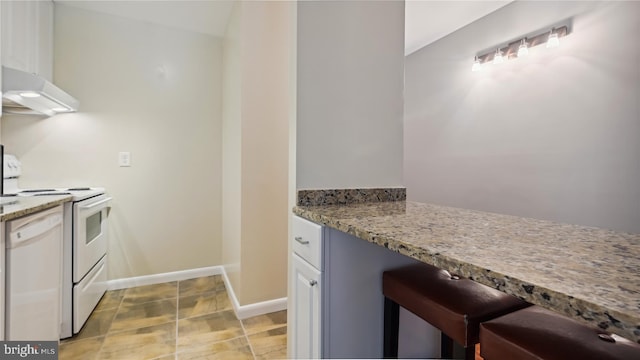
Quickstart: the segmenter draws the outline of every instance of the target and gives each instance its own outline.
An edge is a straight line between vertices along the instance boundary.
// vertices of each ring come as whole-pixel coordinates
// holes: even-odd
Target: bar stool
[[[525,301],[465,278],[461,278],[446,271],[427,264],[421,263],[383,272],[384,316],[384,333],[383,354],[385,358],[396,358],[398,353],[399,313],[400,305],[437,328],[442,332],[441,357],[452,358],[453,340],[465,347],[465,359],[470,360],[475,358],[475,345],[479,340],[479,323],[531,305]]]
[[[480,354],[486,360],[516,359],[521,360],[535,359],[554,360],[578,359],[585,360],[623,360],[640,359],[640,345],[619,336],[607,333],[600,329],[588,326],[569,318],[537,306],[532,306],[480,324]]]

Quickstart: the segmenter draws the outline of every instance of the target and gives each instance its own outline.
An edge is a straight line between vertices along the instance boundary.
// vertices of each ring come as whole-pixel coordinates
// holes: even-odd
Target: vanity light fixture
[[[523,38],[521,43],[518,49],[517,55],[519,58],[522,57],[527,56],[529,52],[528,49],[528,45],[526,41],[526,38]]]
[[[26,98],[36,98],[40,96],[41,95],[35,92],[23,92],[19,94],[19,95]]]
[[[547,48],[554,48],[559,46],[559,38],[557,32],[555,32],[555,29],[552,29],[548,37],[546,45]]]
[[[559,46],[559,38],[563,37],[569,34],[569,24],[553,28],[549,31],[546,31],[529,36],[523,37],[510,42],[506,45],[497,47],[496,51],[485,51],[475,56],[472,67],[472,71],[476,72],[481,70],[483,64],[490,62],[494,64],[499,64],[507,60],[518,57],[518,58],[528,56],[530,47],[531,48],[545,43],[547,48],[551,48]]]
[[[472,71],[480,71],[481,69],[481,64],[477,56],[476,55],[473,66],[472,67]]]
[[[493,64],[500,64],[504,62],[504,58],[499,48],[495,52],[493,60]]]

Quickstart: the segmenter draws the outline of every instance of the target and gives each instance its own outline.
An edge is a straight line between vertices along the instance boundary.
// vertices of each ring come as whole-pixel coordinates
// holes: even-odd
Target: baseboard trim
[[[255,316],[285,310],[287,309],[287,297],[245,305],[240,305],[225,270],[222,275],[225,283],[226,288],[236,315],[240,320]]]
[[[242,320],[248,318],[252,317],[280,311],[287,309],[287,297],[281,298],[240,306],[238,309],[234,309],[238,318]]]
[[[107,281],[107,286],[108,290],[115,290],[139,286],[150,285],[166,282],[186,280],[206,276],[219,275],[223,274],[224,270],[223,266],[211,266],[213,267],[208,267],[185,270],[173,272],[134,277],[111,280]]]
[[[112,280],[107,281],[107,286],[108,290],[115,290],[147,285],[157,284],[166,282],[186,280],[204,276],[223,275],[224,282],[234,310],[238,319],[245,319],[251,317],[284,310],[287,309],[287,297],[245,305],[240,305],[223,266],[208,267],[158,274]]]

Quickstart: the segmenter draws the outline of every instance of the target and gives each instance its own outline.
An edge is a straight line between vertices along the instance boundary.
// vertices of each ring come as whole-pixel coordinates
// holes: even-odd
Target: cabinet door
[[[50,80],[52,79],[53,49],[53,3],[49,1],[1,1],[2,55],[2,65],[32,73],[36,73]]]
[[[3,19],[2,12],[2,7],[0,3],[0,65],[3,59],[2,48],[2,23]],[[4,319],[0,319],[0,329],[0,340],[4,340],[3,329]],[[2,98],[2,86],[1,88],[2,80],[2,72],[0,67],[0,98]],[[0,118],[2,115],[2,101],[0,101]],[[0,310],[4,315],[4,308],[0,305]],[[0,302],[4,300],[4,294],[0,294],[2,300]],[[0,274],[3,278],[5,274]],[[4,289],[4,284],[2,284],[2,289]],[[1,259],[5,259],[3,255]],[[2,243],[1,246],[5,246]],[[1,233],[4,234],[4,232]]]
[[[321,358],[321,322],[320,324],[321,306],[320,302],[321,296],[321,272],[313,267],[308,263],[297,255],[292,253],[293,259],[293,267],[292,286],[294,299],[293,304],[292,340],[293,344],[291,358],[301,359]]]
[[[5,263],[5,223],[3,220],[0,224],[0,341],[4,341],[4,328],[5,320],[4,322],[5,308],[5,278],[6,274]]]
[[[53,81],[53,53],[54,13],[54,5],[52,1],[37,1],[36,18],[36,34],[35,53],[33,63],[33,71],[39,75],[50,81]]]
[[[34,60],[33,47],[36,41],[36,29],[34,21],[37,8],[33,2],[25,1],[2,1],[2,64],[6,66],[29,72],[34,66]]]

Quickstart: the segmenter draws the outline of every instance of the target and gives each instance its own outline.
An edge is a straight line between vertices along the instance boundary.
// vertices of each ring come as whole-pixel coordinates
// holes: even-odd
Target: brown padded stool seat
[[[465,278],[450,274],[449,272],[427,264],[416,264],[383,272],[383,293],[385,297],[385,326],[384,353],[385,357],[396,357],[398,326],[397,319],[398,305],[408,310],[440,330],[445,335],[465,347],[468,358],[472,358],[475,351],[475,345],[479,340],[479,323],[528,306],[530,304],[513,296]]]
[[[480,348],[481,356],[486,360],[499,360],[506,359],[521,360],[532,359],[557,360],[578,359],[582,360],[635,359],[640,359],[640,345],[621,337],[607,333],[597,328],[588,326],[569,318],[537,306],[532,306],[483,323],[480,327]]]

